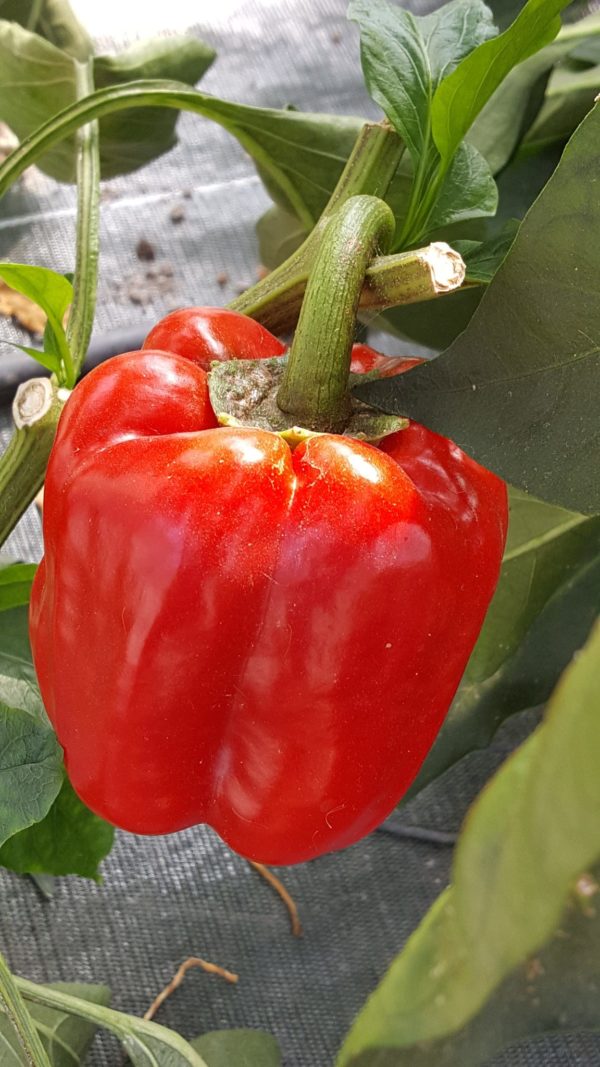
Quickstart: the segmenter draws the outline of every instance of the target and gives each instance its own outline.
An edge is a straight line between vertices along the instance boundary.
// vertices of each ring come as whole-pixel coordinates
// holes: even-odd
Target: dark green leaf
[[[482,43],[464,59],[458,66],[438,87],[433,98],[431,110],[431,120],[433,140],[445,164],[450,162],[458,146],[469,130],[477,116],[494,92],[514,67],[552,41],[560,29],[559,13],[567,4],[569,0],[529,0],[513,24],[502,35]]]
[[[28,629],[28,609],[25,605],[0,613],[0,675],[4,675],[30,683],[37,687],[37,681],[32,661]]]
[[[383,111],[405,142],[416,166],[428,145],[429,112],[432,92],[431,77],[425,44],[416,19],[411,13],[382,0],[375,6],[367,0],[351,0],[348,10],[348,17],[359,24],[361,36],[361,59],[366,84],[370,94]]]
[[[59,793],[45,817],[34,825],[12,836],[0,849],[0,864],[20,873],[39,873],[55,875],[75,874],[97,880],[100,876],[98,866],[111,849],[114,838],[114,828],[90,811],[78,798],[66,778]]]
[[[96,1030],[94,1024],[51,1008],[29,1003],[28,1008],[53,1067],[78,1067],[84,1060]],[[9,1021],[5,1015],[0,1012],[0,1043],[2,1047],[0,1058],[3,1067],[19,1067],[23,1064],[22,1051]],[[48,988],[68,993],[96,1004],[105,1005],[110,1004],[110,991],[107,987],[81,984],[56,983]]]
[[[546,500],[590,514],[600,510],[600,483],[598,479],[597,392],[599,358],[600,304],[596,298],[600,251],[597,234],[600,223],[600,201],[595,193],[600,155],[600,107],[596,107],[573,136],[555,173],[527,215],[504,262],[487,289],[466,330],[443,356],[388,382],[365,387],[359,395],[389,411],[407,415],[449,437],[484,464],[515,485]]]
[[[32,582],[38,565],[32,564],[15,563],[4,566],[0,565],[0,611],[27,604],[29,600]]]
[[[461,254],[466,264],[467,271],[465,279],[469,282],[484,284],[489,284],[506,256],[514,240],[519,227],[519,221],[514,219],[509,221],[499,233],[488,240],[483,242],[466,242],[454,241],[451,246]]]
[[[589,641],[564,674],[552,698],[545,721],[496,774],[471,809],[455,853],[451,885],[436,902],[358,1016],[344,1044],[337,1064],[341,1067],[366,1050],[383,1046],[403,1048],[446,1037],[471,1020],[504,978],[548,941],[560,923],[572,885],[600,856],[598,825],[600,794],[597,754],[600,743],[600,717],[597,713],[600,682],[600,627],[598,623]]]
[[[65,368],[70,366],[69,348],[63,322],[63,318],[73,298],[73,286],[63,275],[43,267],[12,263],[0,262],[0,276],[6,284],[36,303],[47,315],[47,324],[44,336],[45,352],[41,353],[31,348],[26,349],[27,353],[60,376]]]
[[[205,1059],[207,1067],[281,1067],[281,1055],[277,1041],[269,1034],[261,1031],[249,1029],[233,1029],[208,1032],[193,1040],[190,1045]]]
[[[512,490],[509,537],[498,588],[463,679],[443,727],[406,799],[418,792],[468,752],[487,745],[506,717],[545,702],[575,651],[582,646],[600,610],[600,517],[586,518],[543,503]]]
[[[361,57],[367,88],[406,143],[416,167],[426,165],[430,154],[430,115],[432,98],[438,85],[474,47],[493,36],[496,31],[488,8],[479,0],[454,0],[429,16],[418,18],[407,11],[381,0],[375,5],[368,0],[351,0],[347,16],[359,24],[361,36]]]
[[[446,174],[442,188],[432,213],[427,220],[427,228],[429,232],[440,229],[451,224],[473,218],[494,215],[497,209],[498,199],[497,187],[489,167],[483,156],[470,144],[463,142],[459,147]]]
[[[0,704],[0,846],[13,835],[39,821],[45,817],[58,794],[63,781],[62,752],[53,732],[47,724],[34,717],[27,711]]]
[[[133,45],[117,56],[99,56],[94,59],[94,81],[98,89],[144,78],[172,78],[194,86],[214,61],[215,51],[202,41],[192,36],[170,36],[156,38]],[[166,109],[148,108],[107,117],[100,123],[100,153],[102,178],[107,178],[131,172],[170,150],[178,143],[175,131],[178,113]]]

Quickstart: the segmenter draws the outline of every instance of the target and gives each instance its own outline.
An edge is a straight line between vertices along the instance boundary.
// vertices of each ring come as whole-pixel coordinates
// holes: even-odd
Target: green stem
[[[255,319],[275,333],[283,333],[293,328],[297,320],[308,278],[326,221],[351,196],[364,194],[384,198],[404,152],[404,145],[396,133],[386,122],[367,123],[363,126],[338,182],[317,224],[300,247],[281,265],[230,303],[229,307]]]
[[[0,953],[0,1004],[7,1015],[13,1026],[27,1061],[33,1067],[51,1067],[49,1059],[27,1008],[16,983],[2,955]]]
[[[41,487],[60,414],[68,391],[58,390],[55,383],[46,379],[34,379],[19,388],[13,407],[16,428],[7,448],[0,458],[0,546],[4,542]],[[99,190],[100,170],[97,120],[93,121],[77,131],[77,198],[76,257],[73,300],[66,332],[68,342],[63,355],[66,383],[71,388],[75,384],[88,348],[95,314],[99,247]],[[75,62],[77,94],[82,98],[94,91],[92,60],[83,62]]]
[[[74,280],[74,297],[66,332],[73,359],[72,378],[67,384],[71,387],[75,384],[87,352],[94,322],[97,286],[99,249],[99,213],[100,167],[98,121],[93,121],[79,130],[77,136],[77,199],[76,260]],[[82,63],[75,63],[77,98],[82,98],[94,91],[92,60]]]
[[[356,196],[346,201],[328,222],[315,257],[283,380],[277,395],[277,403],[282,410],[293,415],[299,424],[315,431],[343,432],[351,411],[348,379],[356,319],[366,268],[378,247],[386,248],[393,238],[395,223],[392,211],[384,201],[371,196]]]
[[[31,32],[35,32],[37,26],[40,18],[43,6],[43,0],[33,0],[31,11],[27,20],[26,29]]]
[[[0,458],[0,545],[2,545],[43,484],[46,466],[61,411],[69,391],[58,389],[52,380],[45,378],[31,379],[18,388],[13,407],[13,415],[16,428],[6,449]]]
[[[436,242],[422,248],[394,255],[373,258],[367,270],[360,296],[360,308],[379,311],[389,308],[428,300],[455,290],[463,284],[465,276],[465,265],[460,255],[444,243]]]

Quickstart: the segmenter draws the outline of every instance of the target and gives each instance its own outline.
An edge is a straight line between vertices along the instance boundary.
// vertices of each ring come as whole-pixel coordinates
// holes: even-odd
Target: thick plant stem
[[[454,290],[463,283],[466,271],[465,263],[460,255],[444,242],[434,242],[428,246],[391,256],[376,257],[372,260],[366,273],[360,296],[360,309],[382,310],[386,308],[424,301]]]
[[[32,501],[43,483],[48,458],[63,405],[69,394],[68,390],[58,389],[51,379],[37,378],[24,383],[18,389],[13,406],[13,416],[16,427],[8,446],[0,459],[0,547],[4,542],[23,513]]]
[[[276,333],[286,332],[295,325],[308,277],[326,222],[350,196],[363,194],[384,198],[404,152],[404,144],[395,132],[386,122],[364,124],[338,182],[322,215],[302,245],[282,264],[263,279],[231,302],[229,307],[255,319]]]
[[[294,416],[298,424],[318,432],[343,432],[351,410],[348,380],[357,311],[366,269],[376,250],[385,250],[393,238],[395,222],[392,211],[384,201],[371,196],[357,196],[346,201],[327,223],[311,271],[287,366],[277,396],[277,403],[282,410]]]
[[[50,1067],[50,1061],[16,983],[2,955],[0,953],[0,1006],[6,1013],[12,1025],[17,1036],[25,1058],[32,1067]]]
[[[99,214],[100,168],[98,122],[93,121],[79,130],[77,134],[77,189],[76,262],[74,280],[74,297],[67,327],[67,337],[73,360],[74,380],[68,384],[73,386],[79,374],[88,348],[93,326],[96,302],[99,248]],[[76,63],[76,84],[78,97],[84,97],[94,91],[92,60],[82,63]]]

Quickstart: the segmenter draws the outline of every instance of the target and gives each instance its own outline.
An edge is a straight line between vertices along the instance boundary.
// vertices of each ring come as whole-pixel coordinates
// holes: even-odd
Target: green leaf
[[[57,113],[75,102],[77,96],[75,63],[70,55],[50,39],[46,40],[13,22],[0,21],[0,115],[22,140]],[[196,84],[214,60],[215,51],[195,37],[174,36],[157,38],[134,45],[119,55],[95,57],[93,62],[95,83],[100,87],[111,86],[143,77],[176,78],[188,84]],[[107,178],[129,172],[171,149],[175,143],[176,114],[152,109],[127,118],[126,123],[120,116],[108,118],[100,126],[100,146],[102,177]],[[75,177],[75,144],[71,137],[58,144],[40,160],[40,167],[51,176],[63,181],[73,181]]]
[[[541,502],[512,489],[508,540],[498,587],[457,694],[436,742],[405,799],[407,800],[469,752],[487,745],[502,722],[509,716],[547,701],[563,669],[586,639],[600,610],[600,517],[587,518]]]
[[[489,9],[479,0],[454,0],[431,15],[421,18],[381,0],[375,5],[368,0],[351,0],[347,16],[359,24],[361,37],[361,57],[366,84],[370,94],[405,141],[416,167],[426,166],[430,153],[430,117],[431,103],[437,86],[475,46],[492,37],[496,32]]]
[[[518,1042],[544,1035],[569,1034],[600,1030],[600,1016],[598,1004],[598,960],[600,956],[600,914],[595,901],[600,873],[597,868],[593,875],[586,875],[581,881],[581,888],[568,903],[559,929],[545,947],[505,980],[478,1015],[457,1032],[441,1040],[406,1049],[374,1049],[352,1058],[350,1067],[486,1067],[497,1054]],[[543,1061],[533,1045],[527,1048],[532,1063]]]
[[[63,326],[63,318],[73,299],[73,286],[64,276],[47,268],[22,264],[0,262],[0,276],[7,285],[34,301],[47,315],[47,324],[44,336],[46,353],[40,353],[33,349],[26,349],[27,353],[57,374],[60,379],[68,380],[72,362],[65,330]]]
[[[22,874],[78,875],[100,881],[99,864],[111,850],[114,839],[114,828],[89,810],[79,799],[66,777],[60,791],[45,818],[10,838],[0,849],[0,864]]]
[[[198,38],[190,36],[156,37],[144,42],[134,44],[116,56],[99,56],[94,59],[94,81],[98,89],[144,78],[173,78],[193,86],[198,82],[214,61],[215,51]],[[101,174],[104,179],[131,172],[172,149],[178,143],[175,131],[178,115],[165,109],[149,108],[121,115],[117,114],[106,118],[100,123],[100,148]]]
[[[53,732],[47,724],[35,718],[30,712],[0,704],[0,846],[13,835],[39,821],[45,817],[58,794],[63,782],[62,752]]]
[[[427,229],[429,233],[451,224],[474,218],[495,215],[498,203],[498,190],[489,166],[483,156],[469,143],[463,142],[459,147],[445,176],[441,190],[432,212],[427,221]]]
[[[359,396],[391,412],[407,415],[445,435],[512,484],[550,502],[589,514],[600,511],[596,404],[599,357],[600,309],[597,292],[600,252],[597,234],[600,223],[600,202],[595,190],[600,156],[600,107],[594,109],[572,137],[554,174],[527,215],[506,258],[485,293],[467,328],[442,356],[388,382],[364,387]]]
[[[567,4],[569,0],[529,0],[513,24],[502,34],[492,40],[485,41],[467,56],[436,90],[431,107],[431,123],[433,139],[443,161],[448,164],[479,113],[498,87],[514,67],[552,41],[560,29],[559,13]]]
[[[367,1049],[381,1046],[403,1048],[444,1037],[457,1030],[472,1018],[503,979],[548,941],[560,923],[573,882],[600,857],[598,825],[600,794],[597,755],[600,744],[600,718],[597,713],[600,678],[600,627],[598,623],[589,641],[564,674],[552,698],[545,721],[496,774],[471,809],[455,853],[451,885],[435,903],[358,1016],[342,1048],[338,1062],[341,1067]]]
[[[468,140],[478,148],[488,161],[495,174],[506,165],[524,133],[542,105],[546,79],[554,66],[587,42],[595,40],[593,34],[600,34],[600,16],[596,13],[575,23],[563,27],[555,41],[511,71],[494,93],[477,117],[468,134]],[[565,140],[571,135],[580,119],[566,131]]]
[[[279,265],[286,259],[302,244],[308,233],[307,229],[301,224],[295,216],[278,205],[274,205],[265,212],[259,219],[256,225],[256,229],[259,242],[259,251],[261,263],[271,269]]]
[[[452,241],[452,247],[462,255],[467,268],[466,281],[481,284],[489,284],[506,256],[514,240],[519,228],[519,220],[511,219],[498,234],[483,242],[472,242]]]
[[[566,141],[576,126],[580,123],[591,108],[600,90],[600,65],[585,68],[572,64],[559,67],[554,71],[548,83],[544,103],[532,126],[528,131],[520,148],[521,152],[539,151],[547,146]]]
[[[83,62],[93,54],[93,47],[91,39],[76,18],[67,0],[42,0],[41,5],[35,0],[0,0],[0,19],[16,22],[27,29],[40,35],[58,48],[63,50],[76,59]],[[36,8],[39,8],[39,14],[34,26],[33,22],[36,16]]]
[[[0,613],[0,675],[5,675],[15,679],[30,683],[37,688],[37,681],[32,661],[28,629],[28,609],[25,605]],[[1,688],[0,689],[0,699],[4,699]]]
[[[192,1041],[191,1045],[204,1059],[207,1067],[281,1067],[281,1054],[277,1041],[269,1034],[258,1030],[246,1029],[233,1029],[208,1032]]]
[[[50,371],[58,374],[60,366],[60,361],[51,353],[46,351],[37,349],[31,346],[26,346],[6,338],[2,338],[3,343],[7,344],[23,352],[34,359],[38,363]]]
[[[22,140],[51,117],[76,99],[74,63],[71,57],[54,44],[12,22],[1,20],[0,25],[0,116]],[[75,154],[74,144],[71,140],[62,142],[40,162],[41,168],[53,177],[69,181],[74,180]]]
[[[13,563],[8,565],[0,566],[0,612],[21,605],[28,604],[29,600],[32,582],[38,565],[32,564]]]
[[[97,1028],[94,1024],[57,1010],[30,1003],[28,1009],[53,1067],[75,1067],[84,1061]],[[2,1046],[1,1062],[3,1067],[20,1067],[25,1062],[22,1058],[22,1050],[6,1015],[0,1013],[0,1042]],[[48,987],[66,993],[99,1005],[108,1005],[110,1001],[110,991],[106,986],[62,983],[57,983]]]

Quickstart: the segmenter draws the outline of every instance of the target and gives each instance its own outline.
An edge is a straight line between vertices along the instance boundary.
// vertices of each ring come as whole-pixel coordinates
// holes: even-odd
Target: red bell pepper
[[[316,435],[292,450],[278,434],[251,428],[216,427],[203,369],[181,356],[148,350],[119,356],[94,370],[78,385],[65,407],[47,472],[44,517],[45,556],[36,575],[31,604],[31,643],[44,702],[64,750],[67,769],[76,791],[93,810],[120,827],[142,834],[166,833],[206,821],[240,854],[262,862],[288,865],[354,843],[384,819],[414,779],[453,698],[497,581],[508,522],[505,484],[447,440],[414,423],[374,446],[333,434]]]
[[[189,307],[178,309],[168,314],[151,329],[144,342],[143,349],[159,350],[182,355],[209,372],[211,362],[235,359],[264,359],[283,355],[287,347],[259,323],[241,314],[226,308],[206,307]],[[381,377],[390,377],[406,371],[422,361],[417,358],[389,357],[362,343],[353,344],[350,370],[354,373],[366,373],[377,369]]]

